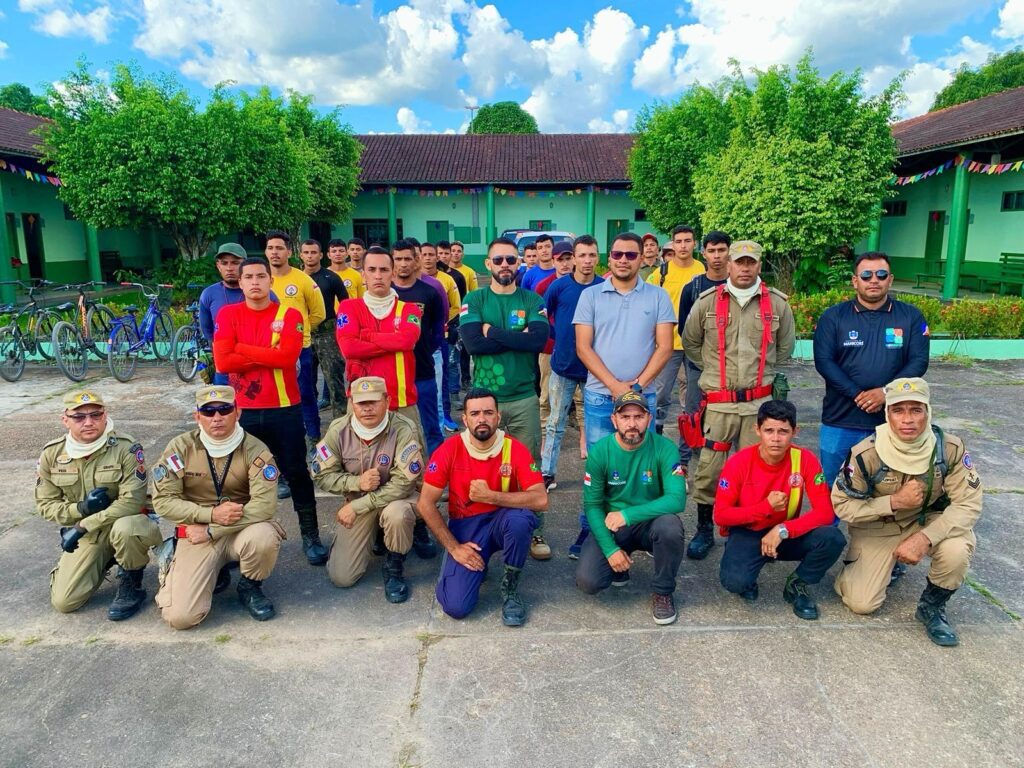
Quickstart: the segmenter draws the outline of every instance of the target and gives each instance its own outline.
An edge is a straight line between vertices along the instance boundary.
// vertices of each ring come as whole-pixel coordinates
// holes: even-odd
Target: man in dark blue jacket
[[[883,385],[898,378],[923,377],[927,370],[929,357],[929,328],[918,307],[890,298],[889,293],[893,280],[889,257],[882,252],[867,252],[855,257],[852,284],[856,292],[856,298],[827,309],[818,321],[814,336],[815,367],[826,383],[820,438],[821,463],[828,485],[832,484],[853,445],[874,433],[876,427],[885,421]]]

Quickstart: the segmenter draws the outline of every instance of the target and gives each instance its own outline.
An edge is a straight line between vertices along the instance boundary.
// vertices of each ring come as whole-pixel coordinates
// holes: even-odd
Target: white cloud
[[[87,12],[76,11],[71,0],[19,0],[18,7],[22,12],[35,14],[34,29],[47,35],[55,37],[87,37],[98,43],[107,43],[114,21],[114,13],[106,3],[100,3]]]
[[[1006,0],[1005,5],[999,10],[999,26],[994,32],[996,36],[1013,40],[1024,38],[1024,0]]]
[[[473,91],[485,99],[491,98],[498,89],[504,86],[513,87],[530,86],[545,74],[545,61],[532,47],[520,31],[514,30],[494,5],[489,4],[483,7],[469,6],[463,16],[466,25],[465,52],[462,57]],[[473,96],[474,107],[477,99]]]
[[[412,109],[403,106],[397,111],[396,120],[404,134],[428,133],[431,123],[425,120],[420,120]]]
[[[0,59],[5,58],[10,45],[0,39]]]
[[[632,127],[632,111],[625,109],[618,109],[613,112],[611,122],[602,118],[594,118],[587,123],[587,127],[589,131],[597,133],[625,133],[630,131]]]
[[[672,73],[673,53],[678,37],[677,31],[670,26],[658,33],[654,43],[646,48],[640,58],[635,62],[632,83],[633,87],[661,96],[667,95],[678,89]]]

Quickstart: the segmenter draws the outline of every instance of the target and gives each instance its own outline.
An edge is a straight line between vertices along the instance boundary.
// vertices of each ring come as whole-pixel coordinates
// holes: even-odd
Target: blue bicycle
[[[172,289],[173,285],[159,284],[152,292],[142,284],[125,282],[120,285],[137,287],[148,301],[148,305],[140,323],[137,317],[138,307],[133,304],[124,308],[124,314],[113,321],[107,353],[107,361],[110,372],[118,381],[127,382],[134,374],[139,354],[151,351],[158,360],[165,361],[170,357],[174,329],[172,320],[163,304],[170,301],[170,294],[161,299],[160,289]]]

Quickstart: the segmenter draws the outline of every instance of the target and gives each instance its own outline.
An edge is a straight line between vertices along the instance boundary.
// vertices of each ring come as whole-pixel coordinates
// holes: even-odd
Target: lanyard
[[[209,453],[206,454],[212,480],[215,488],[215,492],[219,503],[230,500],[223,493],[223,485],[227,478],[234,452],[232,452],[227,458],[222,475],[218,477],[215,465],[213,460]]]

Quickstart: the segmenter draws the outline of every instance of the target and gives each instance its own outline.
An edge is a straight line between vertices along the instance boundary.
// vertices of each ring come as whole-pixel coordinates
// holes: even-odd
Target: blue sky
[[[469,105],[512,99],[534,114],[543,132],[629,131],[639,108],[658,100],[671,100],[695,82],[711,82],[726,72],[731,57],[750,67],[793,62],[811,45],[823,71],[863,69],[867,92],[881,90],[899,71],[908,70],[906,116],[920,114],[960,64],[978,65],[990,54],[1024,44],[1024,0],[692,0],[685,2],[622,0],[615,2],[496,0],[422,0],[355,3],[323,0],[0,0],[0,83],[22,81],[35,89],[61,78],[83,55],[101,75],[118,62],[132,61],[148,72],[171,72],[200,99],[218,81],[231,80],[248,89],[262,84],[312,93],[323,108],[339,105],[356,132],[455,132],[464,130]]]

